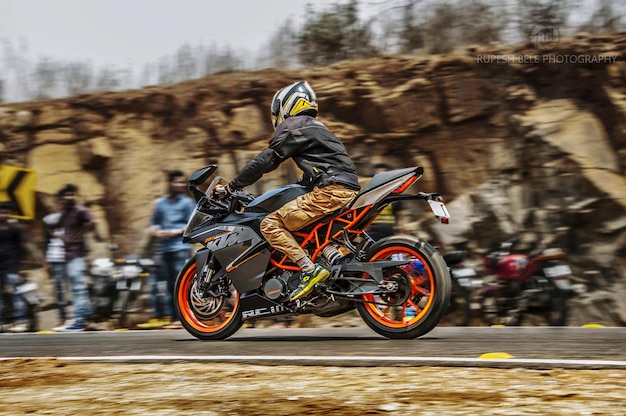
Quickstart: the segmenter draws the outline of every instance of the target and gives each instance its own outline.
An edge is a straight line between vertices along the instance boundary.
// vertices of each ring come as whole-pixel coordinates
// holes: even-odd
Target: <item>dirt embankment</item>
[[[339,414],[343,416],[382,415],[595,415],[626,415],[626,370],[547,370],[411,367],[371,367],[267,366],[206,363],[136,364],[114,363],[81,363],[52,360],[11,360],[0,363],[0,415],[32,414],[61,415],[79,414],[100,415],[167,415],[172,414],[201,415],[324,415]]]

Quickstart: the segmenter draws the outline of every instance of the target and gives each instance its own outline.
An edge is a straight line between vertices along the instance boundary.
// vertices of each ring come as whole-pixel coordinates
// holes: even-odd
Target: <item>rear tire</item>
[[[433,246],[423,240],[409,236],[392,236],[381,240],[374,244],[367,254],[368,261],[397,259],[406,260],[420,260],[424,267],[418,271],[414,270],[411,263],[384,270],[384,281],[399,285],[395,296],[363,295],[362,299],[366,302],[357,304],[358,312],[366,324],[377,333],[390,339],[412,339],[425,335],[435,327],[446,313],[450,299],[451,283],[448,267],[442,257]],[[415,315],[406,313],[415,308]]]
[[[185,265],[179,273],[174,289],[174,302],[175,310],[184,328],[192,335],[201,340],[222,340],[234,334],[244,324],[240,311],[240,295],[231,283],[229,290],[229,296],[214,297],[210,296],[203,297],[198,288],[198,277],[196,271],[196,263],[193,257]]]

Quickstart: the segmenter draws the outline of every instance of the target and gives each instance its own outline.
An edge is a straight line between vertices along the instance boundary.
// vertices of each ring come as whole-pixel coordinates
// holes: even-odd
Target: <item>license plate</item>
[[[466,288],[474,289],[475,288],[479,288],[483,286],[483,282],[482,280],[466,278],[460,278],[456,279],[460,286],[462,286]]]
[[[461,277],[465,278],[476,275],[476,273],[474,269],[469,267],[464,267],[462,268],[456,268],[451,270],[451,273],[456,277]]]
[[[567,279],[557,279],[554,281],[557,288],[565,291],[572,290],[572,286],[571,282]]]
[[[552,278],[560,276],[564,276],[571,275],[571,270],[569,266],[567,265],[556,265],[558,266],[547,267],[543,269],[546,276]]]
[[[444,203],[440,201],[431,200],[427,200],[431,210],[435,216],[443,223],[448,223],[449,221],[450,215]]]

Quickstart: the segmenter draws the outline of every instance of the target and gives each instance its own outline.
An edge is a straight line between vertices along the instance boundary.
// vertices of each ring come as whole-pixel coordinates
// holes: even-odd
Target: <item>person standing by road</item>
[[[84,331],[91,322],[92,312],[87,282],[86,233],[95,229],[96,222],[95,218],[87,207],[78,203],[78,197],[79,187],[73,184],[66,184],[57,194],[61,202],[61,213],[56,224],[48,224],[52,229],[57,230],[57,236],[62,239],[65,251],[65,260],[64,277],[69,281],[71,289],[73,306],[73,321],[66,322],[62,325],[54,328],[55,331],[64,332]]]
[[[182,236],[188,221],[195,207],[195,202],[190,196],[186,195],[187,187],[186,177],[181,170],[172,170],[167,173],[168,193],[156,201],[152,215],[150,229],[152,237],[156,240],[155,257],[157,266],[156,273],[152,288],[152,298],[153,318],[136,326],[141,329],[176,328],[182,327],[178,321],[173,321],[174,317],[173,291],[176,277],[190,256],[192,246],[182,241]]]
[[[23,248],[23,238],[22,231],[18,224],[10,219],[9,215],[15,206],[10,201],[0,202],[0,315],[2,327],[9,323],[8,332],[24,332],[28,330],[26,303],[22,296],[18,294],[18,287],[21,283],[21,279],[19,273],[20,259]]]
[[[73,323],[68,319],[67,306],[67,297],[68,289],[70,285],[67,279],[65,249],[63,239],[63,228],[53,228],[58,224],[61,217],[61,212],[54,212],[47,215],[43,218],[44,228],[46,239],[45,262],[47,272],[50,278],[54,280],[57,308],[60,326],[68,326]],[[60,203],[60,196],[57,201]]]

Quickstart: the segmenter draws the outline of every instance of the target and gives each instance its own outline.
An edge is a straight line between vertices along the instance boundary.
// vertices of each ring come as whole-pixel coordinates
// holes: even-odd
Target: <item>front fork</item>
[[[218,265],[214,257],[208,249],[201,249],[196,252],[196,271],[198,278],[198,291],[203,298],[210,297],[222,297],[220,296],[231,297],[227,285],[219,284],[224,281],[225,271],[223,268],[216,272]]]

